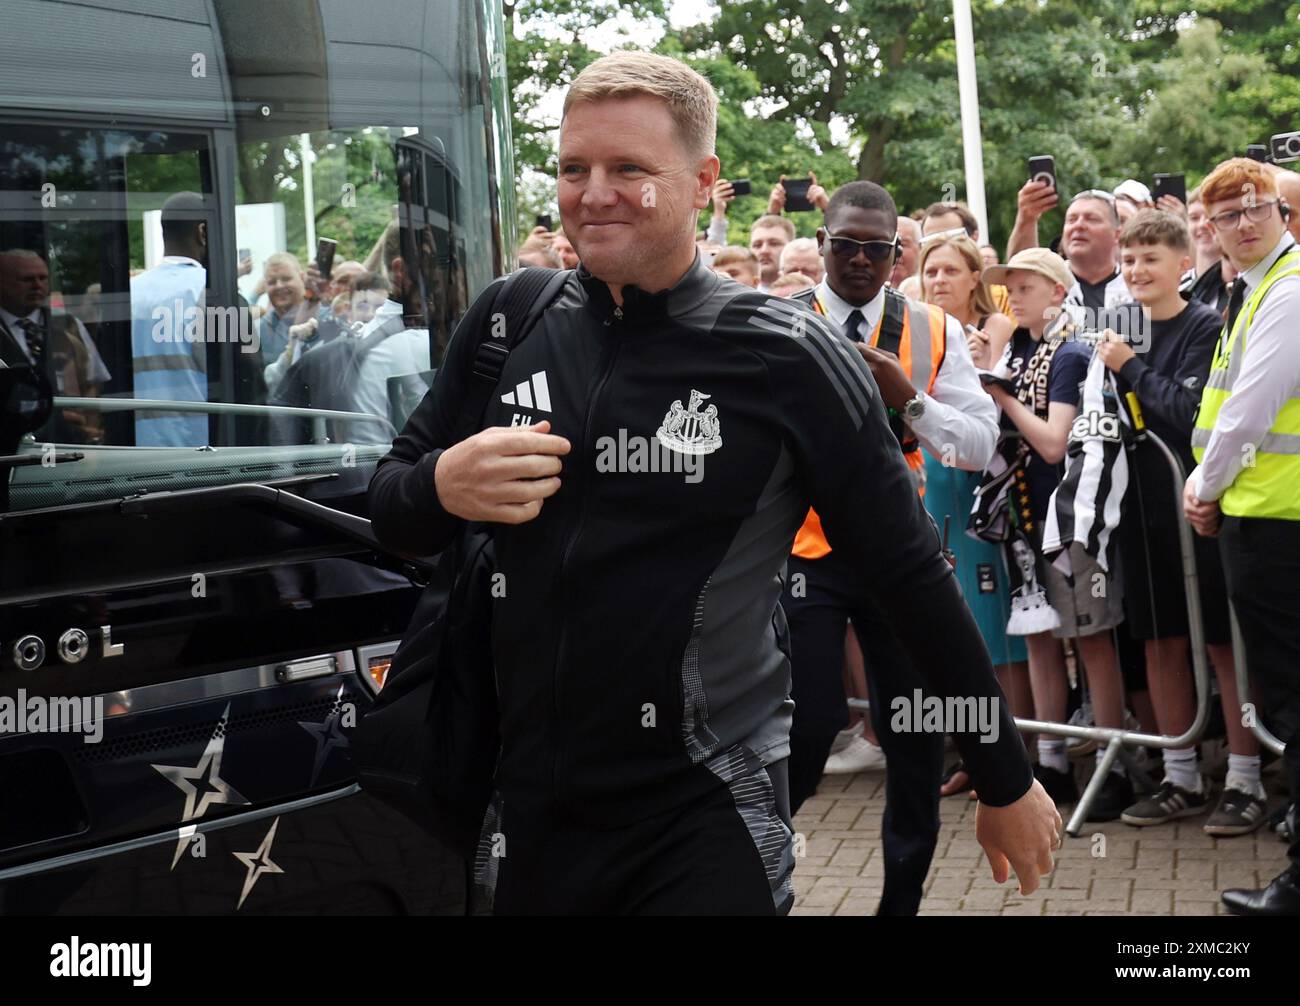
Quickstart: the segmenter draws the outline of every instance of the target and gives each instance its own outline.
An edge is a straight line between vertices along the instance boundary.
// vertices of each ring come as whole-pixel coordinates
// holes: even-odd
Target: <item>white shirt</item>
[[[74,322],[79,335],[88,352],[86,381],[92,384],[103,384],[110,380],[111,375],[83,323],[74,316],[70,316]],[[26,340],[26,334],[20,323],[23,320],[29,320],[40,326],[44,324],[39,307],[21,319],[0,306],[0,319],[30,361],[31,357]],[[52,320],[60,316],[52,314]]]
[[[390,414],[388,379],[392,377],[414,375],[431,369],[428,329],[410,328],[389,336],[366,354],[360,368],[355,392],[354,411],[388,418]],[[352,423],[352,436],[361,443],[385,443],[392,439],[387,427],[372,422]],[[393,301],[388,301],[377,309],[375,316],[362,330],[360,338],[365,337],[396,315],[401,315],[403,306]]]
[[[1201,463],[1192,473],[1196,495],[1204,501],[1218,500],[1234,481],[1246,462],[1248,445],[1256,448],[1270,429],[1286,401],[1300,392],[1300,340],[1295,337],[1300,318],[1300,276],[1287,276],[1273,285],[1251,322],[1247,335],[1245,354],[1230,396],[1221,406]],[[1240,274],[1245,283],[1247,299],[1277,259],[1297,242],[1285,231],[1277,244],[1260,262]]]
[[[945,314],[945,354],[934,383],[932,396],[917,388],[917,395],[925,404],[924,414],[908,424],[914,435],[935,459],[969,471],[982,471],[992,457],[998,436],[998,410],[992,398],[983,390],[960,324],[954,317]],[[856,308],[838,297],[824,278],[813,291],[838,329],[843,332],[850,313],[857,308],[865,318],[858,329],[864,340],[869,342],[883,313],[885,292],[883,287],[871,301]],[[928,347],[918,343],[912,351],[928,351]]]

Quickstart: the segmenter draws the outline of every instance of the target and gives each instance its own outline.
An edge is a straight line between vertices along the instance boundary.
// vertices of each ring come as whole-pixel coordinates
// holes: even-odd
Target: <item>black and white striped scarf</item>
[[[1042,541],[1042,554],[1067,576],[1072,575],[1069,544],[1080,543],[1089,556],[1095,557],[1102,570],[1109,572],[1107,545],[1121,518],[1121,505],[1128,482],[1128,463],[1124,447],[1125,433],[1132,423],[1121,403],[1114,375],[1094,353],[1084,382],[1080,411],[1072,425],[1068,443],[1065,475],[1050,499]]]

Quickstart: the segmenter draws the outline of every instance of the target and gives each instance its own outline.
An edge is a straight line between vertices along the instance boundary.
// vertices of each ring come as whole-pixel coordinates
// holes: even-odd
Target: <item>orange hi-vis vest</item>
[[[869,345],[878,346],[886,317],[901,313],[902,330],[896,354],[904,371],[909,374],[914,387],[932,395],[935,382],[946,352],[946,314],[940,307],[912,300],[887,287],[883,289],[886,297],[885,307],[872,335]],[[831,548],[825,537],[818,514],[811,508],[796,536],[792,552],[796,556],[806,559],[819,559],[830,553]],[[918,442],[905,434],[900,444],[906,462],[914,472],[924,466],[924,456]],[[924,326],[929,322],[929,352],[914,353],[912,334],[914,328]],[[816,313],[828,316],[824,306],[814,291],[810,303]],[[897,298],[891,312],[890,298]]]

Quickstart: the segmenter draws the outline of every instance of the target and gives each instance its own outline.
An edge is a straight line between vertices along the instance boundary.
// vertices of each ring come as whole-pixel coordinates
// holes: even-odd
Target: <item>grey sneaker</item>
[[[1165,780],[1155,794],[1127,808],[1120,816],[1124,823],[1139,827],[1163,824],[1173,820],[1198,814],[1208,805],[1208,799],[1204,791],[1198,793],[1186,790]]]
[[[1088,738],[1070,737],[1067,740],[1067,756],[1072,759],[1084,757],[1095,752],[1097,748],[1097,742]],[[1074,712],[1067,721],[1068,725],[1090,727],[1095,725],[1091,703],[1085,701]]]
[[[1216,810],[1208,818],[1203,829],[1207,834],[1217,836],[1235,836],[1248,834],[1256,830],[1266,819],[1266,801],[1235,787],[1224,790]]]

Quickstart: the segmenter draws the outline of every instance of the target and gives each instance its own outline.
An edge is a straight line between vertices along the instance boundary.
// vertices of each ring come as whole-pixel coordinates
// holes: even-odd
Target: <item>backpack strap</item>
[[[405,317],[399,313],[391,317],[375,330],[363,339],[356,348],[354,360],[358,367],[367,355],[378,345],[391,336],[406,330]]]
[[[886,287],[884,306],[879,337],[876,343],[876,348],[897,355],[901,344],[907,300],[890,287]]]
[[[573,271],[529,266],[508,276],[495,298],[488,331],[479,333],[479,341],[471,369],[471,382],[452,441],[458,442],[480,431],[491,396],[499,381],[510,352],[527,336],[545,310],[555,298]],[[494,335],[499,315],[503,321],[504,335],[499,338]]]

